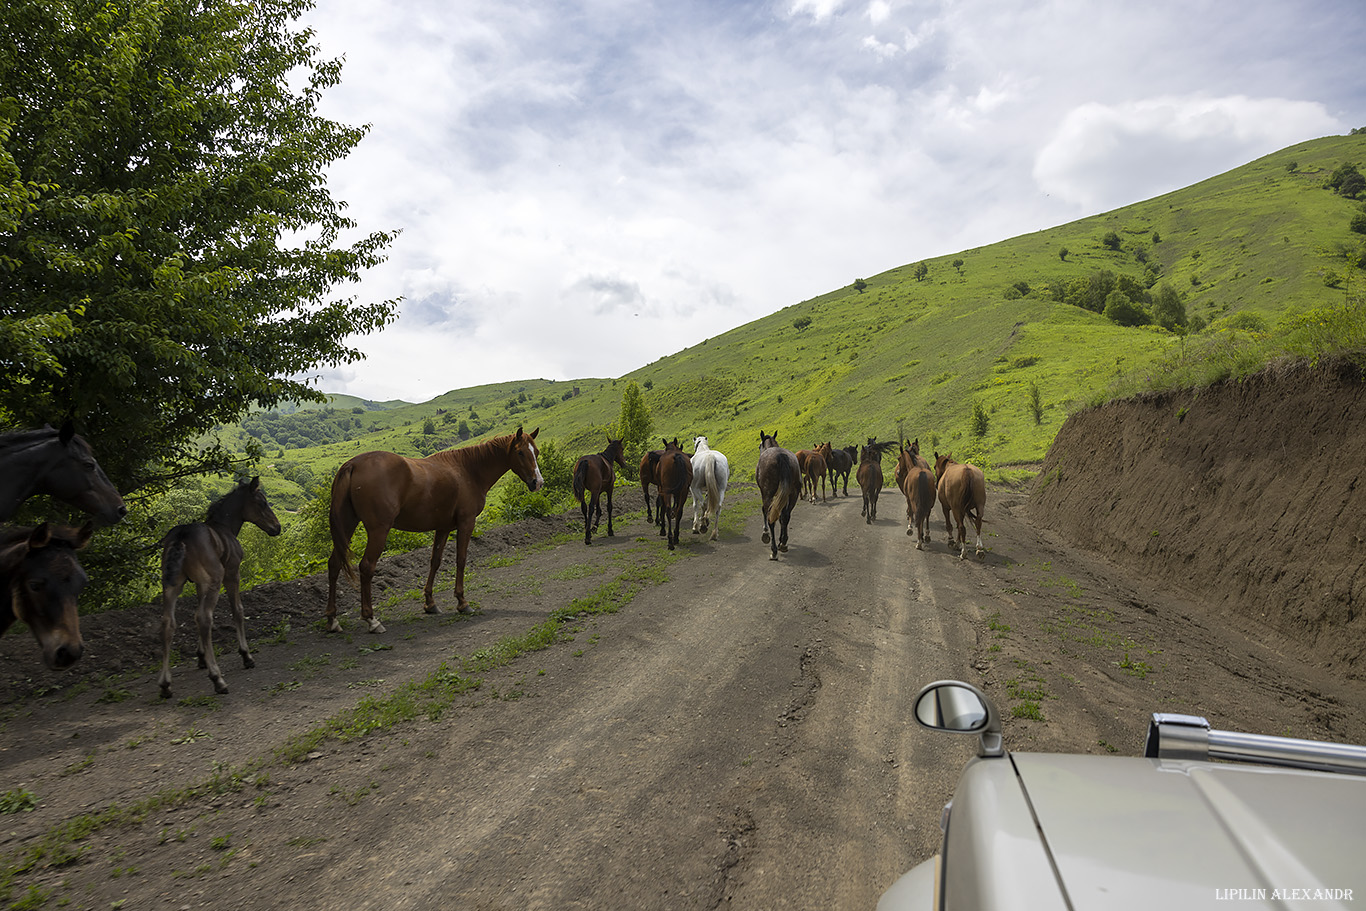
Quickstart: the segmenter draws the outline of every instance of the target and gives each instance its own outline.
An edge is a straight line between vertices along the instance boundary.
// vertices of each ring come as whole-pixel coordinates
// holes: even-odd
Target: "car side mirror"
[[[996,757],[1004,755],[999,714],[989,699],[977,687],[958,681],[947,680],[934,682],[921,689],[913,704],[913,714],[917,723],[930,729],[955,733],[976,733],[980,735],[978,755],[982,757]]]

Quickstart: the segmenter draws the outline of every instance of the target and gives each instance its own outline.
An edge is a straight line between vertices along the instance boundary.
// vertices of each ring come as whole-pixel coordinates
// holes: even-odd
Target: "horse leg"
[[[591,508],[587,500],[581,497],[580,499],[581,511],[585,524],[585,532],[584,541],[585,545],[591,545],[591,536],[593,525],[591,521]]]
[[[433,591],[434,582],[450,533],[450,529],[437,529],[434,534],[433,547],[429,573],[424,591],[425,612],[431,614],[438,614],[442,611],[435,603]]]
[[[790,503],[782,512],[780,516],[780,536],[778,542],[778,551],[786,553],[788,549],[788,531],[790,518],[793,504]]]
[[[361,615],[371,633],[381,633],[385,631],[384,627],[373,615],[372,592],[372,581],[374,572],[385,546],[390,527],[386,525],[373,528],[367,527],[367,538],[365,552],[358,565],[361,591]],[[431,597],[429,588],[426,593],[429,602]]]
[[[980,514],[974,515],[970,514],[974,521],[976,536],[976,547],[975,554],[980,560],[984,555],[984,549],[981,534],[981,528],[982,520]]]
[[[186,581],[182,579],[175,584],[164,586],[162,599],[163,605],[162,628],[162,666],[159,678],[160,693],[162,698],[168,698],[172,695],[171,686],[171,670],[170,659],[173,637],[176,629],[175,610],[176,602]]]
[[[334,546],[329,558],[328,567],[328,600],[325,616],[327,624],[326,628],[328,632],[341,632],[341,627],[336,618],[337,604],[336,597],[338,576],[347,557]],[[357,523],[343,522],[342,531],[344,540],[349,541],[354,533]]]
[[[613,509],[613,489],[609,485],[605,491],[607,520],[607,536],[612,537],[614,536],[612,513]]]
[[[209,678],[213,682],[216,694],[225,694],[229,691],[218,664],[212,645],[212,629],[214,609],[219,596],[219,591],[223,580],[221,576],[202,583],[196,583],[199,590],[199,600],[195,618],[198,636],[198,650],[199,667],[207,669]]]
[[[469,542],[472,534],[474,522],[470,521],[468,525],[462,524],[456,528],[456,538],[457,574],[455,589],[458,605],[456,610],[460,613],[473,613],[474,609],[466,601],[464,591],[464,572]]]
[[[225,588],[233,614],[233,618],[237,636],[239,654],[242,659],[244,669],[254,668],[255,663],[250,653],[248,640],[246,635],[244,611],[241,600],[240,591],[240,567],[229,569],[225,576]]]

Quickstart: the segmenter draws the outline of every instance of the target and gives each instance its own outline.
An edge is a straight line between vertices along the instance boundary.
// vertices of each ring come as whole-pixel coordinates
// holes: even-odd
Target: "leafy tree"
[[[1122,243],[1120,236],[1116,232],[1112,230],[1103,235],[1102,240],[1102,245],[1114,251],[1119,251]]]
[[[1061,261],[1065,262],[1067,258],[1070,253],[1070,251],[1065,245],[1059,249],[1059,256]]]
[[[914,278],[918,281],[922,281],[927,277],[929,269],[927,264],[923,261],[921,261],[915,266],[914,273]]]
[[[1352,218],[1349,224],[1350,230],[1357,233],[1366,234],[1366,212],[1358,212]]]
[[[792,325],[799,333],[809,327],[812,323],[812,318],[808,316],[805,316],[794,319]]]
[[[1043,413],[1043,409],[1040,391],[1036,383],[1031,383],[1029,388],[1030,404],[1030,411],[1036,426],[1041,424]]]
[[[979,400],[978,401],[973,403],[973,410],[971,422],[971,432],[974,437],[981,438],[985,437],[989,428],[989,418],[987,412]]]
[[[1366,189],[1366,179],[1354,163],[1344,163],[1334,170],[1326,182],[1326,186],[1349,198],[1355,198],[1357,194]]]
[[[1186,308],[1178,293],[1169,285],[1163,284],[1158,289],[1153,302],[1153,320],[1170,332],[1186,326],[1187,320]]]
[[[135,0],[114,4],[86,0],[13,0],[0,8],[0,396],[8,423],[33,426],[72,413],[120,489],[156,488],[175,475],[229,467],[233,459],[221,448],[199,451],[198,439],[217,424],[235,422],[252,403],[267,407],[289,400],[324,400],[303,376],[320,365],[348,364],[364,356],[345,340],[382,328],[396,316],[396,301],[360,304],[353,298],[332,298],[332,288],[380,261],[394,233],[376,231],[344,244],[340,236],[358,227],[326,188],[325,169],[348,154],[367,130],[330,121],[316,111],[321,93],[340,79],[340,61],[319,59],[307,32],[292,25],[312,0]]]
[[[861,294],[868,287],[868,283],[863,278],[858,278],[853,282],[853,286],[857,292]]]
[[[1106,299],[1103,315],[1112,321],[1123,326],[1137,326],[1149,324],[1153,320],[1143,307],[1131,299],[1121,290],[1114,290]]]
[[[960,258],[956,258],[951,261],[951,265],[957,270],[958,274],[962,275],[962,268],[964,264],[964,260]]]
[[[632,380],[624,390],[618,422],[609,430],[610,437],[622,439],[625,451],[637,460],[648,447],[647,443],[654,437],[654,422],[648,406],[638,386]]]

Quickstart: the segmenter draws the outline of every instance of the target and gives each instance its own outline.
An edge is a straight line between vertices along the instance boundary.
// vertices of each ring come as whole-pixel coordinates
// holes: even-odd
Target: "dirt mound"
[[[1355,678],[1366,674],[1366,547],[1366,489],[1358,484],[1366,464],[1366,386],[1360,369],[1348,363],[1311,366],[1300,364],[1274,366],[1244,380],[1200,390],[1150,396],[1077,412],[1066,421],[1049,452],[1034,487],[1030,510],[1032,519],[1160,584],[1178,588],[1211,609],[1228,613],[1251,627],[1270,626],[1302,648],[1301,657]]]

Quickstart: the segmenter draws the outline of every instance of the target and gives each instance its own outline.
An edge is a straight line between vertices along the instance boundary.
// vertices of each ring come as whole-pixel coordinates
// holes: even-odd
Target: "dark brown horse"
[[[957,526],[957,545],[960,550],[960,558],[966,559],[966,528],[964,518],[969,518],[974,522],[976,534],[976,555],[979,559],[985,554],[981,536],[981,528],[986,497],[984,475],[981,469],[969,463],[965,464],[953,461],[950,455],[941,455],[935,452],[935,473],[938,478],[938,498],[943,511],[951,548],[955,544],[954,528],[950,520],[950,511]]]
[[[640,462],[638,478],[640,482],[647,511],[647,520],[655,524],[659,524],[653,513],[652,501],[650,497],[650,486],[658,484],[657,476],[659,458],[664,450],[652,450],[643,454]]]
[[[786,552],[788,548],[788,530],[792,510],[802,496],[802,475],[796,455],[778,444],[775,434],[770,436],[760,431],[760,449],[756,470],[756,482],[762,497],[762,512],[765,524],[762,542],[771,545],[771,560],[777,560],[778,551]],[[779,532],[775,534],[775,525],[780,525]]]
[[[865,518],[865,523],[870,524],[876,520],[877,506],[880,493],[885,483],[881,460],[884,453],[896,443],[889,441],[878,443],[871,437],[866,445],[860,449],[860,458],[856,478],[862,492],[863,502],[861,513]]]
[[[88,444],[75,430],[71,421],[66,421],[58,431],[48,426],[41,429],[0,434],[0,521],[10,519],[26,499],[37,494],[46,494],[88,513],[104,524],[115,524],[127,513],[123,500],[96,461]]]
[[[233,613],[239,651],[245,670],[254,667],[245,631],[245,620],[240,593],[240,569],[244,553],[238,536],[244,523],[250,521],[271,536],[279,535],[281,527],[260,486],[259,476],[243,482],[210,505],[204,521],[178,525],[169,530],[159,542],[163,549],[161,561],[162,599],[162,665],[159,680],[161,698],[171,697],[171,646],[176,626],[175,613],[176,601],[187,582],[194,582],[197,593],[196,625],[198,637],[198,667],[207,671],[217,693],[225,694],[229,691],[218,664],[212,644],[213,615],[221,588],[226,590]]]
[[[600,453],[581,456],[576,462],[573,471],[573,491],[580,505],[585,522],[585,545],[591,544],[592,533],[599,526],[602,515],[600,499],[605,493],[607,505],[607,536],[614,536],[612,513],[615,473],[612,467],[613,463],[625,469],[622,440],[614,440],[609,437],[607,448]]]
[[[94,524],[88,523],[78,529],[45,524],[34,527],[14,527],[0,530],[0,635],[17,620],[25,623],[34,634],[41,648],[44,665],[53,670],[62,670],[74,664],[84,654],[77,609],[77,597],[88,579],[75,554],[90,542]]]
[[[856,446],[851,446],[836,450],[828,441],[817,448],[825,459],[830,480],[832,497],[836,494],[836,488],[842,476],[843,482],[843,496],[848,496],[848,483],[858,455],[858,450]]]
[[[825,495],[827,472],[826,462],[819,448],[808,450],[800,450],[796,454],[803,481],[803,495],[808,496],[812,503],[816,503],[817,479],[819,479],[821,501],[825,502]]]
[[[665,447],[658,459],[656,480],[659,497],[657,504],[657,515],[661,535],[666,537],[669,550],[674,550],[679,540],[682,513],[690,493],[693,473],[691,459],[680,448],[678,437],[671,441],[664,441]]]
[[[482,511],[489,489],[510,469],[534,492],[545,484],[537,462],[536,431],[526,435],[519,426],[517,432],[465,447],[441,451],[420,460],[382,451],[366,452],[351,459],[340,468],[333,482],[329,518],[333,548],[329,561],[329,593],[326,614],[328,631],[338,632],[342,629],[336,618],[336,584],[339,571],[354,581],[357,576],[350,563],[350,540],[359,523],[365,525],[367,541],[359,567],[362,618],[372,633],[384,633],[384,627],[373,615],[371,585],[373,574],[391,529],[435,532],[430,569],[423,595],[427,613],[441,613],[433,598],[433,584],[449,535],[456,532],[457,572],[455,591],[460,613],[472,612],[464,596],[464,575],[468,546],[478,514]]]

